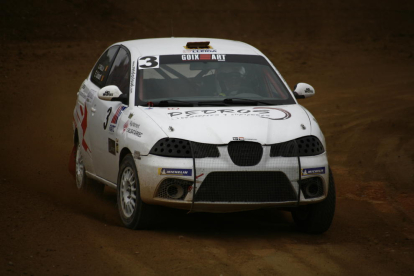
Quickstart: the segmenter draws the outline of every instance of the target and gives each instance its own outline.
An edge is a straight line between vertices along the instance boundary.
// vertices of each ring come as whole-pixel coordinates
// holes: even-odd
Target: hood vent
[[[209,49],[212,47],[208,45],[211,43],[209,41],[205,41],[203,42],[187,42],[186,47],[184,48],[191,49]]]

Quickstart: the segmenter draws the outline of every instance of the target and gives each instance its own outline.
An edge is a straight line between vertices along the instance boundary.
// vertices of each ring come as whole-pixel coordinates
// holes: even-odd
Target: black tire
[[[137,171],[134,160],[130,153],[123,158],[118,175],[117,192],[117,203],[120,216],[123,223],[127,228],[134,229],[143,229],[147,228],[151,225],[154,207],[145,203],[141,200],[139,180]]]
[[[336,196],[334,180],[333,175],[331,170],[329,168],[329,185],[327,197],[321,202],[314,204],[304,205],[292,210],[292,217],[300,231],[313,234],[319,234],[323,233],[329,229],[332,223],[335,211],[336,200]]]
[[[76,146],[75,163],[76,161],[75,168],[75,182],[78,189],[78,190],[92,194],[97,196],[101,196],[103,194],[104,190],[104,184],[98,182],[91,179],[86,176],[85,169],[83,162],[83,159],[81,151],[81,144],[77,144]]]

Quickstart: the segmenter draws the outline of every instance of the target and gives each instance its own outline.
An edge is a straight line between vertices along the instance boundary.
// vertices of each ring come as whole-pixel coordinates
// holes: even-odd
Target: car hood
[[[148,115],[164,132],[168,137],[179,138],[201,143],[220,144],[226,144],[232,141],[241,140],[258,142],[262,144],[270,144],[283,142],[303,136],[310,135],[310,122],[307,114],[300,105],[294,104],[295,105],[246,107],[245,106],[221,107],[137,107],[142,111]]]

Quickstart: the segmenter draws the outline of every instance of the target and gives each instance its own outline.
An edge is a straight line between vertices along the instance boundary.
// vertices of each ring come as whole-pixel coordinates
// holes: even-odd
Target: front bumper
[[[270,157],[270,147],[263,147],[263,156],[258,164],[254,166],[236,166],[228,155],[227,146],[219,146],[220,158],[195,158],[193,163],[193,158],[182,158],[162,157],[153,155],[143,156],[135,160],[139,175],[141,198],[146,203],[199,212],[230,212],[250,210],[272,207],[291,207],[319,202],[327,196],[329,174],[327,157],[326,153],[315,156],[300,157],[300,163],[297,157]],[[299,183],[308,178],[318,179],[322,188],[321,192],[314,197],[305,196],[303,187],[299,188]],[[178,183],[179,187],[178,195],[173,198],[169,196],[167,191],[168,185],[174,185]],[[311,174],[306,174],[312,168],[320,169]],[[194,178],[196,178],[196,188],[194,189]]]

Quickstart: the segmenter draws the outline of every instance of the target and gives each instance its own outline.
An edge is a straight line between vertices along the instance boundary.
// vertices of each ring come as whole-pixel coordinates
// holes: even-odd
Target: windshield
[[[146,105],[151,104],[158,105],[162,102],[165,106],[200,105],[227,105],[231,103],[238,103],[264,105],[271,105],[294,104],[294,100],[283,83],[264,57],[252,55],[195,54],[185,54],[181,55],[172,55],[143,57],[138,60],[139,68],[136,89],[136,105]]]

